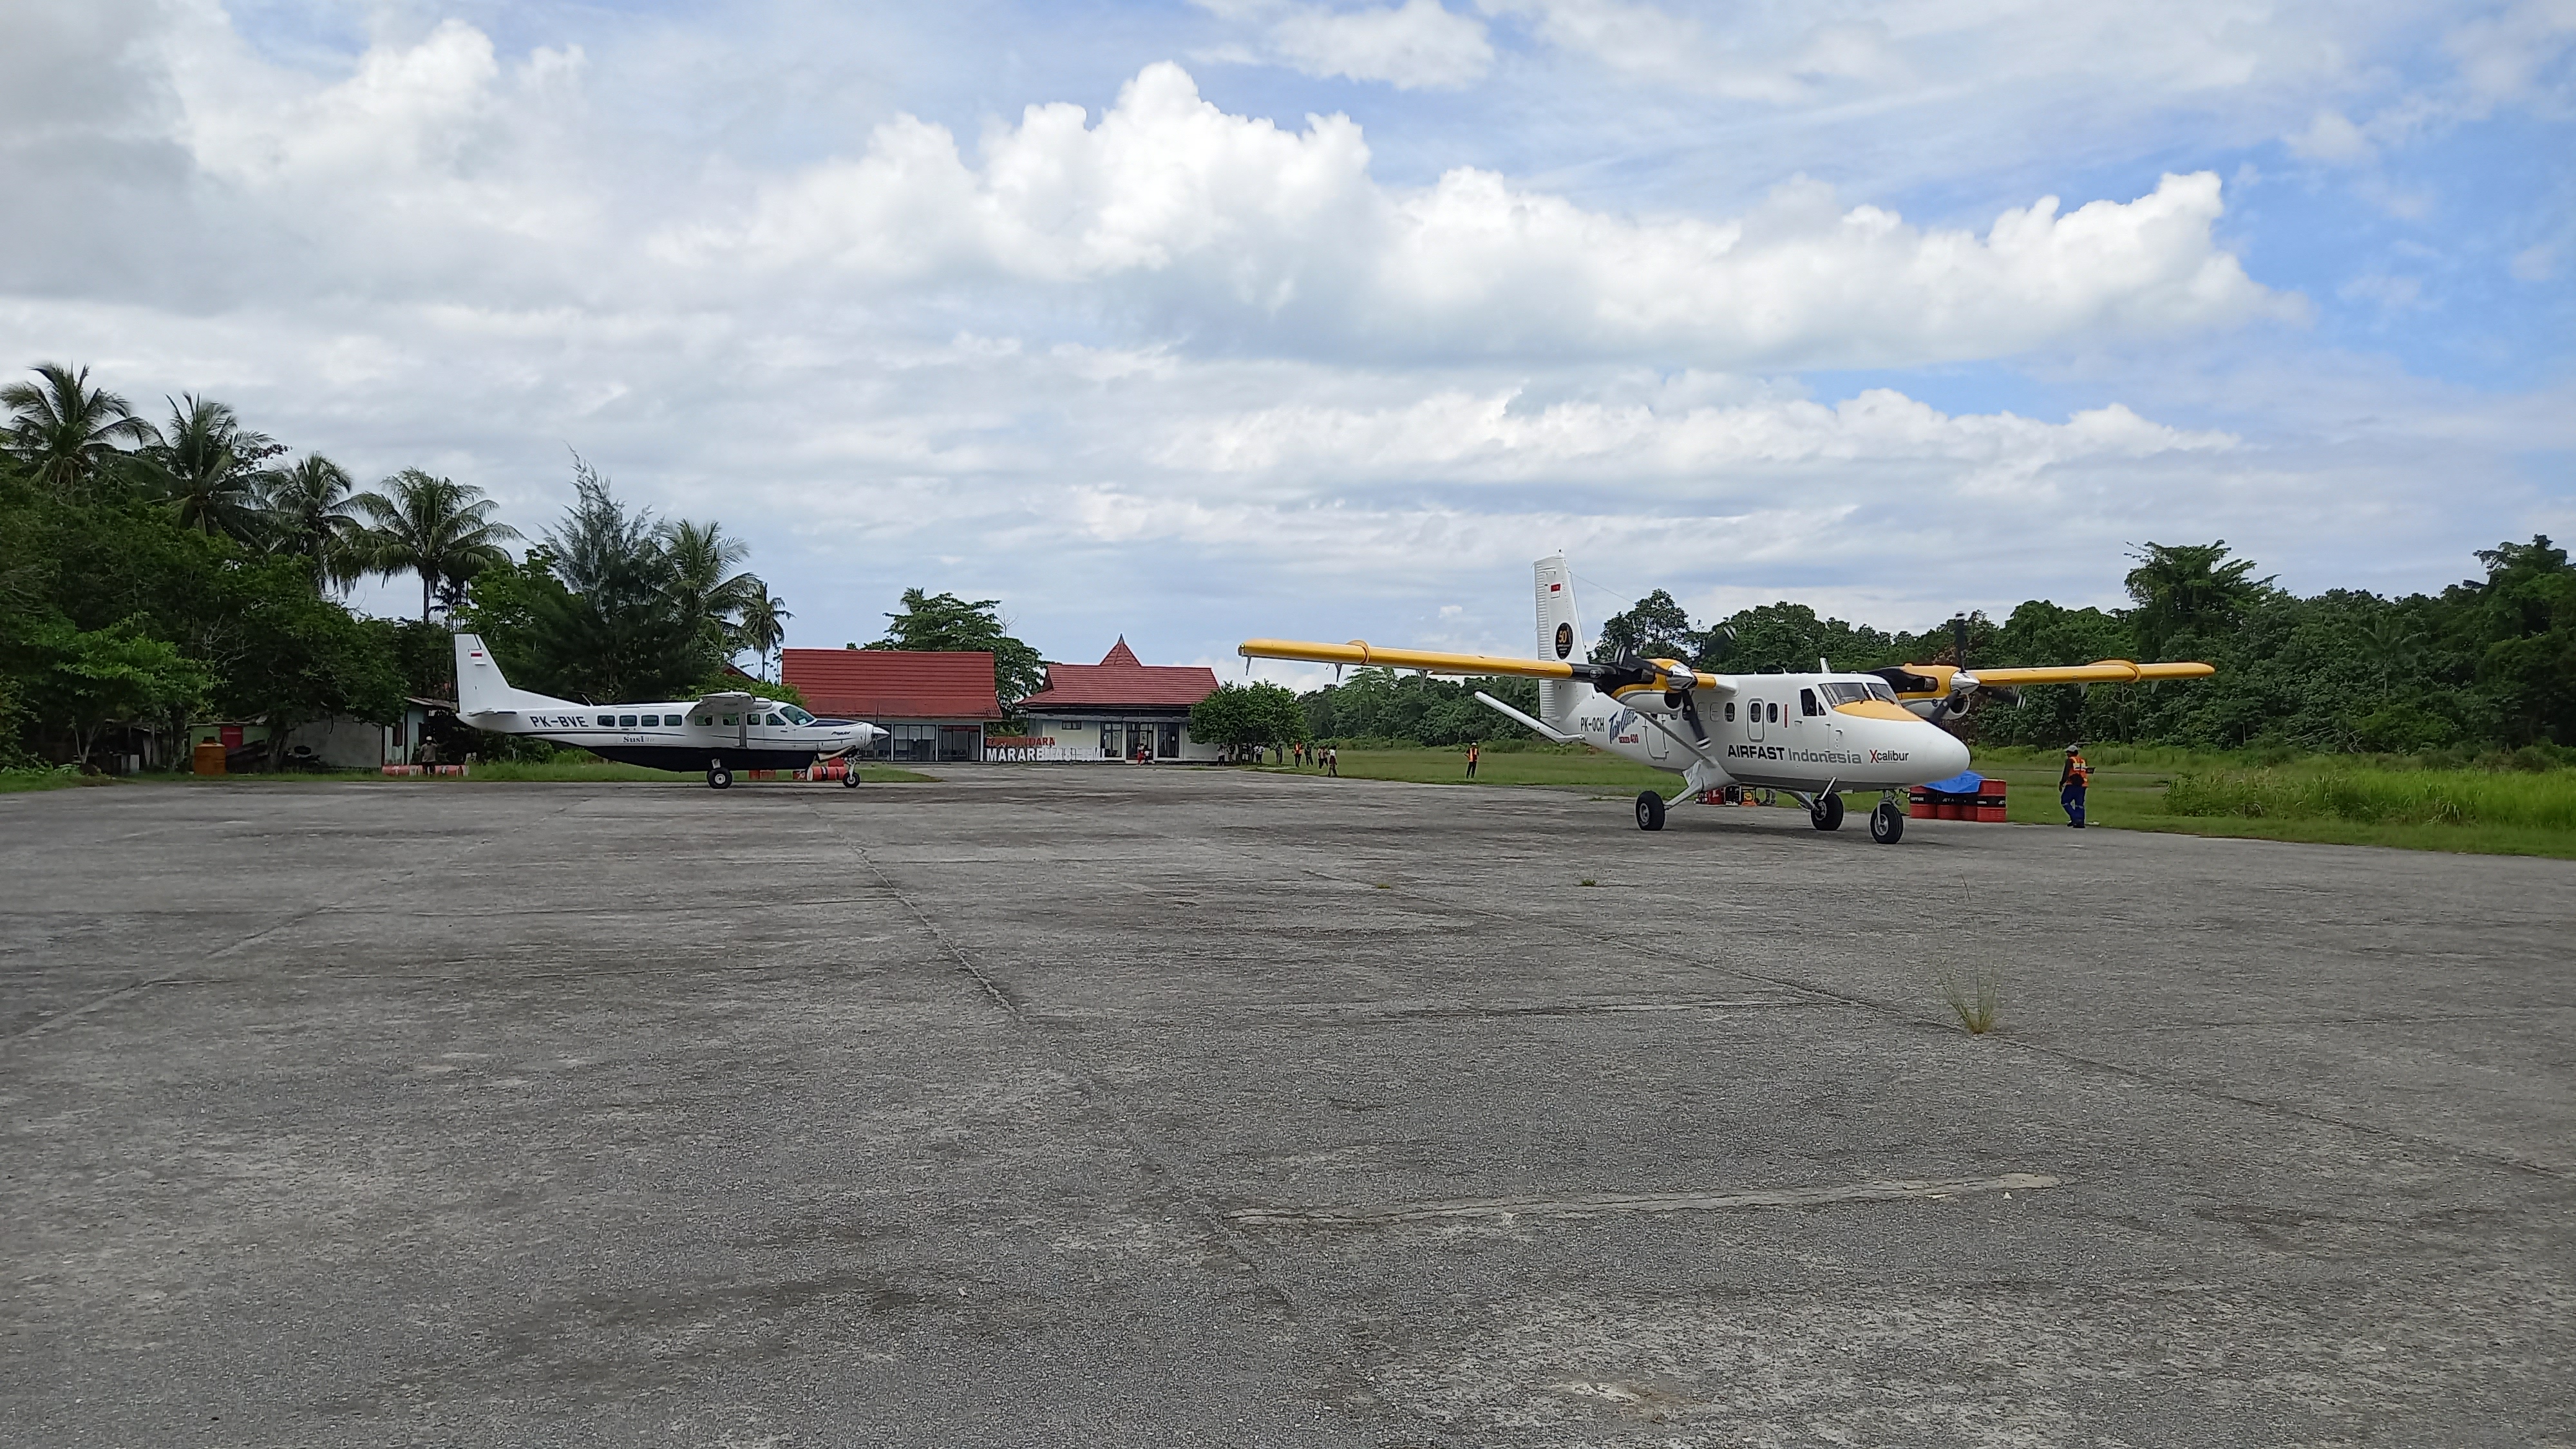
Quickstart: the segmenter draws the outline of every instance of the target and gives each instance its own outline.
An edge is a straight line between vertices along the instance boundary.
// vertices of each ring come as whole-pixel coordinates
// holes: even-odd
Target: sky
[[[721,521],[791,611],[791,646],[871,640],[906,586],[990,599],[1047,658],[1089,662],[1123,634],[1149,662],[1220,664],[1250,635],[1527,652],[1530,560],[1565,550],[1594,621],[1661,586],[1703,618],[1782,598],[1895,629],[2038,597],[2112,606],[2136,545],[2224,540],[2290,589],[2432,590],[2477,572],[2473,550],[2576,525],[2576,0],[2450,5],[1965,0],[1688,6],[1640,0],[1194,0],[1165,3],[310,4],[287,0],[7,0],[0,60],[0,368],[73,362],[153,415],[183,392],[218,397],[297,452],[324,452],[367,483],[412,466],[485,487],[531,536],[561,517],[576,450],[657,515]],[[395,613],[418,595],[396,583],[355,602]]]

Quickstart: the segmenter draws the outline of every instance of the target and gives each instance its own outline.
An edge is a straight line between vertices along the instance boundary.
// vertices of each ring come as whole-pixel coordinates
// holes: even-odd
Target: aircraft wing
[[[1254,638],[1239,645],[1239,655],[1341,665],[1386,668],[1471,676],[1506,675],[1541,679],[1584,680],[1599,683],[1621,681],[1646,669],[1644,665],[1626,668],[1580,661],[1562,661],[1378,647],[1359,640],[1340,644]],[[1686,677],[1695,688],[1731,691],[1734,683],[1724,676],[1688,670],[1674,661],[1652,661],[1659,686],[1678,688]]]
[[[721,710],[730,709],[738,711],[745,707],[754,705],[756,701],[766,703],[760,697],[741,691],[719,691],[702,695],[693,707],[693,711],[697,709]]]
[[[2125,683],[2214,676],[2215,667],[2207,663],[2189,662],[2140,664],[2123,660],[2106,660],[2084,665],[2010,668],[1974,668],[1968,671],[1981,686],[2015,688],[2035,685],[2060,684]]]

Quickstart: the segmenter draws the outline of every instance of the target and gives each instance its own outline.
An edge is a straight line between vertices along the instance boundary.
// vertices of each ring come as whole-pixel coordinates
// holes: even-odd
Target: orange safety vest
[[[2071,786],[2077,788],[2087,788],[2089,784],[2089,766],[2079,755],[2069,757],[2061,778],[2061,789]]]

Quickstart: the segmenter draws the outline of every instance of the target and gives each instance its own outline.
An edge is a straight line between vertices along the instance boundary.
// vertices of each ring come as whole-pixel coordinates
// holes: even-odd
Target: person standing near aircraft
[[[2070,828],[2086,828],[2086,797],[2089,786],[2089,766],[2083,757],[2079,743],[2067,746],[2065,765],[2061,775],[2061,804],[2068,816]]]
[[[1326,771],[1331,778],[1338,778],[1338,752],[1336,747],[1327,745],[1322,753]]]
[[[1471,741],[1466,752],[1466,778],[1473,781],[1476,777],[1481,750],[1480,742]]]

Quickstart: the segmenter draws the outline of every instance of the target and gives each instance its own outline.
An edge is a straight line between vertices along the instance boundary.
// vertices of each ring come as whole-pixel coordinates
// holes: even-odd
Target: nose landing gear
[[[1872,812],[1870,823],[1871,838],[1877,843],[1893,845],[1901,840],[1907,816],[1904,810],[1892,799],[1885,799]]]

